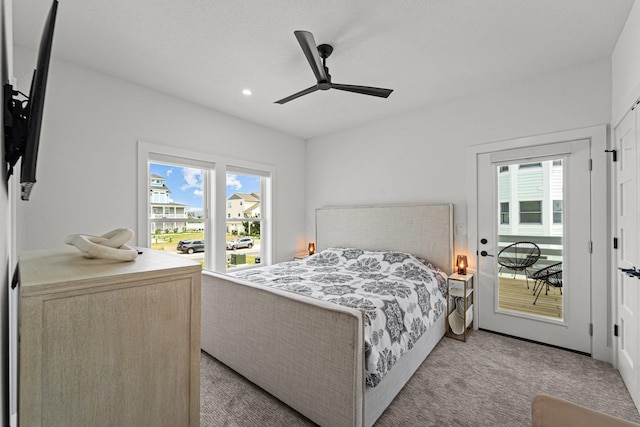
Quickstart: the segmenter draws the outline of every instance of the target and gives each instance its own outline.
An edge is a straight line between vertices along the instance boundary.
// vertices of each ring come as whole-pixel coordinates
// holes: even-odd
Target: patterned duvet
[[[302,260],[289,262],[232,273],[230,275],[264,285],[295,292],[349,307],[362,309],[365,313],[365,350],[366,382],[368,386],[375,387],[403,354],[412,348],[415,343],[445,310],[446,274],[428,263],[422,262],[410,254],[395,252],[372,252],[355,249],[331,248]]]

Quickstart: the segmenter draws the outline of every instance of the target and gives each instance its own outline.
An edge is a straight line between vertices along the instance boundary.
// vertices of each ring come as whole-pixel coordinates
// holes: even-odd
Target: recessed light
[[[248,96],[252,94],[252,91],[249,89],[243,89],[242,92],[244,95]]]

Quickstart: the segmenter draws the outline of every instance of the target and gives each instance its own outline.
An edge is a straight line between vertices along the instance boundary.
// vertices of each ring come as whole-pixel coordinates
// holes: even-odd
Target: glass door
[[[478,157],[478,235],[479,241],[478,282],[479,328],[533,340],[587,353],[591,353],[590,312],[590,178],[589,161],[590,143],[587,139],[483,154]]]
[[[498,310],[507,311],[558,320],[563,320],[564,307],[563,288],[563,161],[561,157],[537,162],[519,162],[496,166],[497,195],[498,265]]]

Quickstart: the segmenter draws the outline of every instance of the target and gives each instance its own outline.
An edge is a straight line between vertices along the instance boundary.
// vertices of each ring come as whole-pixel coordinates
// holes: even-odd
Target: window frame
[[[227,167],[225,177],[229,174],[248,176],[254,177],[260,179],[260,203],[257,217],[249,217],[245,214],[239,212],[237,218],[230,217],[228,212],[229,206],[229,199],[225,199],[227,203],[227,206],[225,210],[225,233],[229,222],[236,222],[239,218],[241,223],[245,222],[250,223],[254,223],[256,222],[260,224],[260,233],[261,257],[264,253],[262,246],[263,236],[264,212],[263,195],[268,194],[269,182],[270,178],[265,171],[253,169],[249,169],[245,167],[239,167],[234,164]],[[242,265],[227,269],[227,272],[232,271],[238,271],[247,268],[256,267]],[[239,206],[245,207],[244,202],[240,199]],[[250,236],[242,237],[238,235],[237,238],[250,238]]]
[[[519,211],[519,224],[526,225],[536,225],[543,224],[543,200],[520,200],[518,205]],[[535,202],[539,203],[540,208],[536,211],[524,211],[525,214],[538,214],[540,218],[539,221],[535,222],[531,221],[523,222],[522,217],[523,213],[522,206],[523,203],[530,203]]]
[[[226,188],[226,175],[229,170],[235,172],[242,170],[268,178],[261,180],[262,217],[261,222],[261,265],[271,265],[273,257],[273,205],[276,170],[273,166],[174,147],[138,141],[138,209],[137,246],[150,248],[151,236],[149,224],[149,162],[156,162],[203,169],[207,171],[203,177],[203,214],[205,225],[205,265],[207,270],[223,274],[227,273],[226,266],[226,211],[227,207]],[[251,267],[238,267],[235,271],[241,268],[253,268]]]
[[[510,202],[508,201],[506,202],[500,202],[500,212],[499,210],[500,218],[500,225],[509,225],[510,223]],[[502,209],[506,204],[506,211]],[[506,214],[506,221],[504,221],[505,217]]]
[[[561,199],[553,199],[552,202],[552,224],[563,224],[563,200]],[[556,222],[556,214],[559,214],[561,220],[557,221]],[[556,209],[556,204],[559,203],[561,209],[557,210]]]
[[[542,168],[542,162],[530,162],[528,163],[522,163],[518,165],[518,169],[520,170],[523,169],[527,170],[528,169],[533,169]]]

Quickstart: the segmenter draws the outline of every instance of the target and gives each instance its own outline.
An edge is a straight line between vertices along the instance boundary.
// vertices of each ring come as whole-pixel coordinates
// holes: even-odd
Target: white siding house
[[[227,233],[232,234],[236,231],[236,234],[243,234],[247,232],[241,222],[249,222],[246,220],[253,218],[261,218],[261,213],[260,194],[255,192],[249,194],[245,193],[235,193],[227,199]]]
[[[178,221],[188,217],[187,212],[187,206],[179,204],[173,202],[170,196],[171,191],[165,184],[165,178],[155,174],[150,174],[150,213],[151,233],[155,233],[158,231],[179,229],[177,230],[181,231],[187,228],[187,221]]]
[[[498,217],[499,235],[543,236],[562,236],[563,229],[562,224],[563,174],[562,160],[552,160],[537,163],[517,164],[498,167]]]

